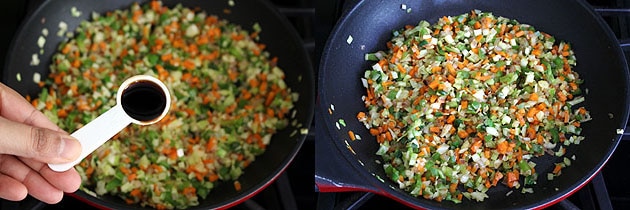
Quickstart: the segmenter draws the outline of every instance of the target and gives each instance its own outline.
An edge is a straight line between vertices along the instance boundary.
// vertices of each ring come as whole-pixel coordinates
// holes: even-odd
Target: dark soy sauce
[[[166,107],[166,95],[158,85],[152,82],[144,80],[140,80],[129,85],[123,92],[121,96],[121,103],[122,107],[127,114],[134,119],[142,122],[151,121],[159,117]]]

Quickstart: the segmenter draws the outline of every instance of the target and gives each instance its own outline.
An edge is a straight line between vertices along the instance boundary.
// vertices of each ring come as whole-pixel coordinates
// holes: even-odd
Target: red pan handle
[[[384,192],[376,187],[370,184],[367,177],[365,177],[360,173],[342,156],[341,152],[335,146],[327,133],[322,117],[319,117],[321,113],[317,112],[315,116],[316,117],[315,124],[316,134],[315,149],[316,153],[315,158],[315,180],[316,190],[320,192],[337,192],[360,191],[372,192],[379,194],[384,194]]]

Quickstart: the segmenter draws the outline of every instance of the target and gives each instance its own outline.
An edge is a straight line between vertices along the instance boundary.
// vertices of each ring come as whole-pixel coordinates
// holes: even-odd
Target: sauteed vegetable
[[[472,11],[466,14],[441,17],[434,26],[423,20],[416,26],[408,26],[394,32],[394,36],[387,44],[388,50],[366,54],[366,60],[377,62],[367,71],[361,81],[368,91],[363,98],[368,111],[358,113],[357,118],[365,125],[380,144],[377,154],[382,156],[384,169],[389,178],[412,195],[438,201],[447,200],[458,203],[465,198],[483,201],[487,196],[486,191],[500,184],[527,193],[533,190],[527,186],[535,185],[540,175],[550,180],[561,174],[562,168],[570,165],[575,156],[565,157],[566,147],[579,143],[585,138],[580,135],[582,123],[591,120],[588,110],[577,105],[585,100],[579,87],[582,81],[572,69],[576,64],[576,59],[569,43],[555,40],[554,36],[535,30],[532,26],[481,11]],[[544,155],[554,155],[562,158],[548,174],[539,174],[534,159]]]
[[[142,5],[134,4],[128,9],[115,11],[102,15],[92,13],[92,20],[82,22],[72,38],[60,44],[58,51],[53,57],[49,76],[41,82],[42,92],[32,103],[66,131],[74,131],[115,105],[115,94],[120,83],[130,76],[144,74],[155,76],[164,82],[173,96],[170,113],[161,121],[151,126],[131,125],[93,153],[76,167],[83,179],[83,190],[99,195],[110,194],[117,195],[131,204],[135,203],[160,209],[181,208],[197,205],[200,198],[205,198],[219,181],[232,181],[236,190],[240,190],[240,183],[236,181],[246,167],[254,161],[256,156],[264,152],[273,134],[288,125],[288,115],[298,97],[284,82],[284,73],[265,49],[265,45],[257,42],[261,27],[255,24],[252,32],[211,15],[179,5],[173,8],[164,7],[158,0]]]

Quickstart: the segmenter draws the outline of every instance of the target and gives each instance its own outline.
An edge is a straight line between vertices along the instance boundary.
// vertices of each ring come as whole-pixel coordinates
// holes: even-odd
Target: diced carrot
[[[212,151],[214,149],[217,142],[216,141],[216,137],[212,137],[207,141],[206,146],[206,151]]]
[[[467,132],[464,130],[458,130],[457,133],[459,137],[463,139],[468,137],[469,136],[468,132]]]
[[[396,64],[398,71],[399,71],[404,74],[406,73],[406,71],[404,67],[399,63]]]
[[[438,97],[437,95],[431,95],[429,100],[431,103],[435,103]]]
[[[500,154],[507,154],[508,152],[508,142],[506,141],[502,141],[498,143],[497,144],[497,152]]]
[[[219,179],[218,175],[214,174],[210,174],[208,178],[209,178],[209,181],[213,182],[218,180]]]
[[[457,190],[457,186],[458,186],[457,182],[455,183],[451,183],[449,187],[449,192],[453,193]]]
[[[468,101],[466,100],[462,100],[460,103],[461,109],[463,110],[467,109],[468,103]]]
[[[436,79],[435,79],[431,81],[428,86],[432,89],[436,90],[437,88],[440,83],[440,81]]]
[[[142,193],[140,189],[138,188],[134,189],[130,192],[130,195],[134,197],[139,198],[142,196]]]
[[[386,140],[390,141],[393,140],[392,134],[389,132],[385,132],[386,138]]]
[[[186,60],[185,60],[183,64],[184,68],[186,68],[188,70],[194,70],[196,67],[196,65],[192,60],[188,59]]]
[[[233,104],[229,105],[231,106],[226,107],[224,111],[225,111],[226,114],[230,114],[234,112],[236,110],[237,106],[237,104],[235,103]]]
[[[53,105],[52,101],[47,101],[46,100],[45,105],[46,110],[52,110],[53,106]]]
[[[495,186],[498,184],[498,180],[499,181],[503,178],[503,174],[501,172],[497,171],[494,175],[494,177],[492,181],[492,185]]]
[[[486,179],[484,183],[484,185],[487,189],[488,188],[492,187],[492,185],[490,181]]]
[[[527,117],[530,118],[534,118],[535,116],[539,111],[536,107],[532,107],[532,109],[531,107],[527,113]]]
[[[450,75],[456,75],[457,73],[455,69],[451,63],[446,63],[446,67]]]
[[[60,117],[64,118],[68,116],[68,114],[66,110],[64,109],[60,109],[57,111],[57,115]]]
[[[169,73],[170,72],[166,71],[162,65],[157,64],[155,67],[158,72],[158,78],[161,80],[166,80],[167,76],[168,78]]]
[[[232,40],[238,41],[243,40],[245,36],[242,34],[232,34],[231,37]]]
[[[511,172],[507,172],[507,180],[506,180],[508,187],[512,188],[514,186],[514,182],[517,182],[519,179],[519,175],[518,171],[514,170],[516,171]]]
[[[157,12],[159,11],[161,6],[160,7],[160,2],[158,1],[151,1],[150,5],[151,9]]]
[[[262,80],[261,85],[260,83],[259,89],[261,93],[266,93],[268,88],[268,82],[266,80]]]
[[[532,101],[538,101],[538,96],[535,92],[531,94],[530,93],[529,100]]]
[[[493,75],[481,75],[483,76],[479,76],[478,79],[478,80],[482,81],[486,81],[494,77]],[[498,84],[497,82],[496,84]]]
[[[357,119],[359,120],[367,118],[366,117],[366,116],[365,112],[361,112],[363,111],[359,112],[357,115]]]
[[[234,187],[236,191],[240,191],[241,189],[241,183],[238,181],[234,181]]]
[[[136,179],[137,175],[138,174],[133,173],[127,176],[128,181],[132,181],[132,180]]]
[[[382,59],[377,63],[382,67],[385,67],[383,66],[387,65],[388,61],[386,59]]]
[[[187,81],[192,79],[192,74],[189,72],[182,74],[181,80],[183,81]]]
[[[455,115],[449,115],[449,117],[448,117],[446,122],[450,124],[452,124],[455,120],[456,119]]]
[[[504,24],[501,24],[499,34],[502,35],[506,32],[506,23],[502,23]]]
[[[269,106],[273,101],[275,98],[277,93],[274,91],[272,91],[268,93],[266,98],[265,101],[265,106]]]
[[[64,54],[68,54],[69,53],[71,49],[71,45],[70,44],[66,44],[62,49],[62,51],[60,51]]]
[[[431,68],[433,74],[434,73],[438,73],[442,71],[442,67],[440,66],[435,66]]]
[[[371,135],[376,136],[379,134],[381,133],[377,130],[379,129],[371,128],[369,131]]]
[[[409,70],[409,75],[413,76],[411,77],[415,76],[415,75],[417,72],[419,68],[417,65],[414,65],[410,71]]]
[[[71,64],[71,66],[75,68],[79,68],[81,64],[81,61],[79,59],[75,59]]]
[[[587,111],[586,110],[584,107],[580,107],[579,109],[578,107],[578,113],[582,115],[586,114]]]
[[[481,147],[483,142],[481,140],[477,140],[471,145],[470,150],[471,152],[475,152]]]
[[[475,22],[473,26],[474,26],[475,29],[480,29],[481,28],[481,24],[478,20],[477,22]]]
[[[558,174],[561,172],[562,166],[560,164],[556,164],[554,168],[552,173],[557,175]]]
[[[382,82],[382,85],[384,89],[387,89],[387,87],[394,84],[394,82],[392,81],[388,81],[390,80]]]
[[[156,209],[160,210],[167,209],[167,207],[163,204],[159,203],[156,205]]]
[[[171,60],[173,55],[169,53],[165,54],[162,54],[160,58],[162,61],[167,62],[165,61],[169,61]]]
[[[182,194],[189,196],[194,196],[196,193],[196,188],[191,186],[184,188],[182,192]]]
[[[565,95],[562,91],[557,91],[556,95],[558,96],[558,100],[562,102],[565,102],[567,99],[566,93]]]

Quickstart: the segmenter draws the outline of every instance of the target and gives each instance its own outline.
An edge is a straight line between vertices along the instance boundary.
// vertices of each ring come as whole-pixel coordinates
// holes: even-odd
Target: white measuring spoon
[[[86,125],[85,125],[70,135],[74,137],[81,143],[82,149],[81,155],[75,160],[71,162],[62,164],[47,164],[51,169],[58,172],[66,171],[73,167],[95,150],[131,123],[142,125],[147,125],[155,123],[161,120],[167,113],[169,109],[171,100],[168,88],[159,80],[151,76],[145,75],[136,75],[124,81],[117,92],[116,101],[116,105]]]

